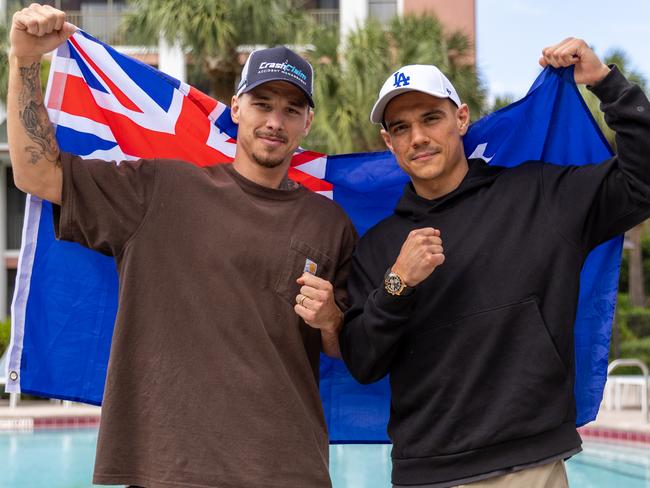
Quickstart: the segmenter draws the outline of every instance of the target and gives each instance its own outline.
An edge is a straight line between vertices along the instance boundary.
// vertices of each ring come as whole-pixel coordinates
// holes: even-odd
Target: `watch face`
[[[401,289],[403,285],[401,280],[399,276],[393,273],[389,273],[387,277],[385,283],[386,287],[389,292],[394,294],[398,293]]]

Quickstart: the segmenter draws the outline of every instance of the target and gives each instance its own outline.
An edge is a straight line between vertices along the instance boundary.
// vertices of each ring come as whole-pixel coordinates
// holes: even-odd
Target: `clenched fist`
[[[577,84],[583,84],[594,85],[605,77],[610,71],[609,67],[601,62],[599,58],[584,40],[573,38],[568,38],[555,45],[546,47],[542,51],[542,55],[539,60],[540,65],[544,67],[550,65],[556,68],[565,67],[575,65],[574,72],[574,79]]]
[[[15,13],[13,17],[10,35],[10,56],[20,59],[39,61],[43,55],[53,50],[68,39],[75,32],[76,27],[66,21],[65,13],[50,6],[46,5],[31,4],[30,6]]]
[[[342,313],[336,304],[334,297],[334,289],[331,283],[321,278],[312,275],[308,273],[304,273],[297,281],[301,286],[300,292],[296,297],[296,304],[294,307],[295,312],[311,327],[323,330],[327,332],[337,333],[342,323]]]
[[[417,285],[424,280],[433,272],[435,268],[443,263],[445,259],[440,231],[436,229],[428,227],[411,231],[404,243],[394,265],[391,268],[392,272],[397,273],[407,286],[412,287]]]

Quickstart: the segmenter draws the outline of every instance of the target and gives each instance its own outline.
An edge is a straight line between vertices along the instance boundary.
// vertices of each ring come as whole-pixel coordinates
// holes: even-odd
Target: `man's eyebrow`
[[[252,91],[251,90],[250,94],[252,97],[253,98],[263,100],[270,100],[271,98],[272,97],[264,92]]]
[[[400,119],[396,119],[387,123],[387,128],[391,128],[397,125],[404,123],[404,121]]]
[[[268,101],[279,95],[273,92],[269,92],[265,90],[258,91],[253,89],[249,94],[253,100]],[[307,100],[299,95],[297,95],[288,99],[288,104],[293,107],[300,108],[304,108],[308,106]]]
[[[444,110],[442,109],[435,108],[435,109],[430,110],[419,115],[419,118],[422,119],[433,115],[437,115],[444,114]],[[404,120],[400,119],[396,119],[387,123],[387,128],[391,128],[397,125],[404,123]]]
[[[289,104],[295,107],[298,107],[303,108],[308,105],[308,104],[307,100],[303,97],[297,96],[298,97],[293,97],[289,99]]]
[[[421,118],[425,118],[429,116],[434,115],[444,114],[444,110],[436,108],[437,109],[433,109],[421,115]]]

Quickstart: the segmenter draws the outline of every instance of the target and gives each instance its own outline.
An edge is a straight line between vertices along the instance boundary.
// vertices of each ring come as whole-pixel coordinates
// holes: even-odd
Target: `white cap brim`
[[[370,118],[371,122],[377,124],[383,124],[383,120],[385,109],[389,102],[394,98],[402,94],[409,92],[420,92],[439,98],[446,98],[451,100],[455,105],[460,106],[458,102],[446,93],[443,93],[408,87],[403,87],[401,88],[396,88],[387,93],[376,101],[371,111]]]

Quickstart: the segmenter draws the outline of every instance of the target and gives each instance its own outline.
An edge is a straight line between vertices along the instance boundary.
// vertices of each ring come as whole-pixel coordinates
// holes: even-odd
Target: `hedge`
[[[644,280],[646,296],[650,298],[650,235],[642,236],[641,244],[643,260],[643,266]],[[625,251],[623,254],[621,266],[621,271],[619,285],[619,291],[622,293],[629,293],[629,252]]]
[[[619,344],[620,358],[633,358],[643,360],[650,368],[650,309],[644,308],[633,308],[630,304],[629,295],[621,292],[618,296],[615,319]],[[616,370],[614,374],[639,374],[638,368],[632,368],[624,367]],[[609,362],[615,359],[614,348],[615,335],[612,339]]]
[[[624,314],[626,325],[630,331],[634,336],[639,338],[650,337],[650,309],[644,308],[635,308],[628,311]]]
[[[0,322],[0,357],[8,346],[10,341],[11,327],[9,317],[5,320]]]
[[[621,343],[621,357],[639,359],[650,367],[650,337],[645,337],[643,338]],[[636,374],[641,374],[637,367],[633,370],[630,369],[629,373]]]

